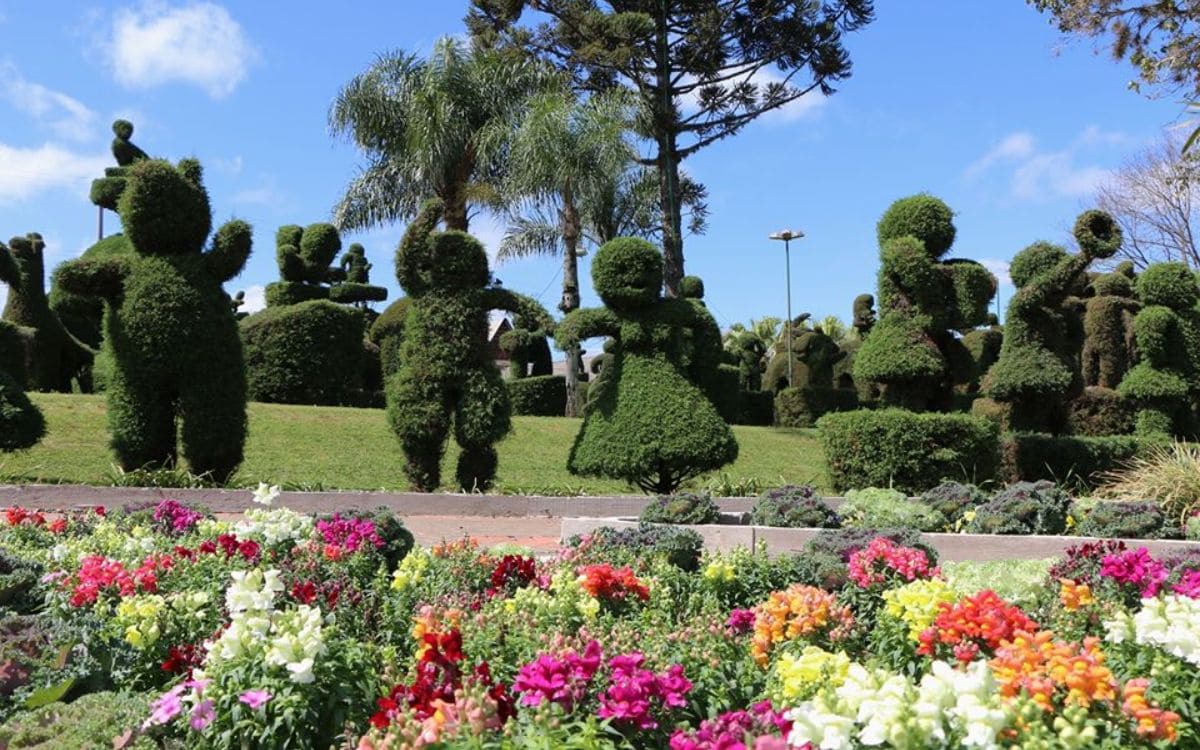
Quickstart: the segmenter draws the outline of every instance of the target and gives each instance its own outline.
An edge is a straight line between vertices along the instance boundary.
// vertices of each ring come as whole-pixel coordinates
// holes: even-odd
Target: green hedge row
[[[506,380],[513,415],[534,416],[564,416],[566,403],[566,381],[563,375],[547,375]]]
[[[858,408],[858,396],[856,390],[811,386],[785,388],[779,392],[774,401],[774,420],[776,425],[782,427],[812,427],[824,415],[833,412],[851,411]]]
[[[1126,435],[1108,436],[1053,436],[1045,434],[1006,434],[1001,442],[1001,460],[1000,477],[1009,482],[1020,481],[1051,480],[1057,483],[1093,487],[1100,475],[1115,468],[1137,455],[1152,443],[1146,439]]]

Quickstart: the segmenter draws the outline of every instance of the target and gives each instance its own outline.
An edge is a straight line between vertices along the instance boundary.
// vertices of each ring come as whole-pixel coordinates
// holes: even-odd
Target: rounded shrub
[[[244,319],[239,324],[245,351],[249,399],[260,402],[315,405],[351,405],[359,403],[362,397],[362,373],[364,321],[361,311],[324,300],[314,300],[298,304],[267,308]]]
[[[648,502],[639,517],[640,521],[647,523],[693,524],[714,524],[720,521],[720,509],[709,493],[676,493],[669,495],[661,495]]]
[[[1128,539],[1144,539],[1177,538],[1180,533],[1177,524],[1172,524],[1158,503],[1150,501],[1099,501],[1089,508],[1073,530],[1076,535],[1094,537]]]
[[[994,495],[990,500],[977,508],[966,529],[967,533],[992,534],[1056,535],[1065,532],[1071,500],[1070,496],[1050,481],[1015,483]]]
[[[514,415],[530,416],[561,416],[565,413],[566,399],[566,378],[560,375],[542,375],[510,380],[506,381]]]
[[[1098,386],[1086,387],[1082,394],[1071,402],[1068,423],[1072,435],[1091,436],[1122,435],[1132,433],[1134,426],[1134,410],[1131,401],[1121,396],[1118,391]]]
[[[763,526],[795,528],[836,528],[839,524],[838,514],[834,512],[811,485],[786,485],[764,492],[757,500],[751,513],[752,524]]]
[[[843,526],[850,528],[912,528],[921,531],[940,531],[946,524],[946,517],[919,501],[910,500],[905,494],[894,489],[869,487],[859,490],[852,490],[846,493],[845,501],[838,511]]]
[[[775,425],[782,427],[812,427],[824,415],[831,412],[850,411],[858,408],[858,396],[855,391],[848,389],[809,386],[804,388],[796,387],[783,388],[775,397],[774,404]]]
[[[911,237],[920,241],[932,258],[939,258],[946,253],[953,244],[956,234],[956,229],[953,222],[953,211],[942,201],[926,192],[894,201],[877,223],[877,237],[881,246],[891,240],[903,237]]]

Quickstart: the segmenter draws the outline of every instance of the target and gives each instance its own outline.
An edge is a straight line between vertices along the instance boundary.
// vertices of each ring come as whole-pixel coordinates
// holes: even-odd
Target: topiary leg
[[[497,468],[496,453],[493,446],[511,430],[511,407],[506,387],[499,373],[494,367],[488,365],[466,374],[455,413],[455,437],[462,450],[456,470],[456,480],[464,490],[485,489],[490,486]]]
[[[423,374],[418,368],[409,366],[401,370],[387,384],[387,413],[389,424],[398,438],[405,457],[404,473],[415,490],[430,492],[436,490],[440,483],[440,465],[449,429],[449,413],[445,387],[437,380],[422,380]]]
[[[210,378],[196,378],[184,385],[180,401],[182,453],[193,473],[200,475],[210,475],[215,482],[225,485],[243,460],[243,450],[247,429],[244,379],[228,373],[237,371],[221,367],[214,367]]]
[[[45,433],[45,425],[42,413],[30,400],[22,388],[7,372],[0,370],[0,453],[28,448],[37,443]]]
[[[170,391],[159,383],[135,379],[119,368],[114,368],[108,386],[107,405],[112,447],[121,468],[128,471],[143,468],[158,468],[174,466],[176,457],[176,432],[174,400]]]

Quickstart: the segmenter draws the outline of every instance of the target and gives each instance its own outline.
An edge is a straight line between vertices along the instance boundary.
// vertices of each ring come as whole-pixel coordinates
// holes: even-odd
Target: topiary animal
[[[5,320],[0,320],[0,452],[9,452],[30,447],[38,442],[45,434],[45,425],[42,413],[29,399],[24,389],[27,355],[34,332]],[[17,263],[6,246],[0,242],[0,283],[7,284],[11,287],[21,283],[21,273]]]
[[[242,460],[246,426],[246,385],[241,343],[222,283],[238,275],[251,251],[251,227],[238,219],[227,223],[214,234],[209,251],[202,248],[211,230],[211,209],[199,162],[187,158],[176,166],[161,160],[141,160],[130,166],[117,209],[134,254],[95,260],[79,259],[58,268],[58,283],[68,292],[99,297],[106,301],[104,348],[113,365],[108,390],[108,417],[113,449],[124,470],[174,465],[177,433],[182,440],[181,451],[194,474],[209,474],[220,483],[228,480]]]
[[[27,371],[27,387],[32,390],[71,393],[73,380],[78,382],[80,392],[91,392],[91,370],[94,352],[70,334],[50,307],[45,290],[44,267],[44,242],[40,234],[31,233],[10,239],[10,252],[19,272],[17,280],[10,287],[3,313],[3,319],[12,323],[32,330]]]
[[[456,471],[457,485],[468,490],[488,488],[496,473],[497,457],[494,445],[511,430],[511,407],[507,390],[486,346],[488,310],[509,310],[542,330],[553,331],[553,321],[536,301],[492,285],[486,254],[480,241],[461,231],[435,231],[444,209],[439,199],[427,202],[405,232],[396,254],[396,276],[410,303],[398,370],[385,386],[389,424],[398,437],[406,459],[404,471],[414,488],[430,492],[440,485],[440,465],[450,427],[461,450]]]
[[[1061,433],[1066,427],[1069,401],[1082,391],[1083,385],[1071,331],[1072,325],[1063,307],[1092,260],[1111,257],[1120,247],[1122,240],[1121,230],[1109,214],[1093,210],[1080,214],[1073,230],[1081,252],[1069,256],[1063,248],[1042,242],[1030,246],[1017,255],[1010,266],[1010,275],[1018,290],[1008,305],[1003,342],[999,359],[986,376],[982,391],[985,396],[1003,404],[1008,410],[1009,425],[1013,430]]]
[[[1090,284],[1095,296],[1086,300],[1083,326],[1085,335],[1082,351],[1082,374],[1084,385],[1113,389],[1117,388],[1128,369],[1132,358],[1130,348],[1133,319],[1141,305],[1134,295],[1133,285],[1129,277],[1122,273],[1099,274]]]
[[[1120,384],[1118,392],[1133,401],[1137,409],[1135,430],[1138,434],[1190,436],[1197,432],[1193,405],[1200,392],[1200,313],[1195,309],[1200,297],[1200,288],[1190,269],[1183,263],[1160,263],[1149,266],[1137,279],[1137,292],[1144,306],[1133,321],[1134,332],[1141,361],[1128,372]]]
[[[996,278],[980,264],[964,260],[941,260],[953,243],[956,234],[952,211],[944,202],[925,193],[898,200],[884,213],[877,226],[881,261],[878,294],[881,317],[855,355],[854,380],[877,384],[883,404],[917,410],[947,410],[952,407],[954,383],[971,375],[950,363],[969,360],[953,331],[973,328],[984,322],[988,303],[996,290]]]
[[[691,301],[661,297],[662,255],[646,240],[619,237],[599,248],[592,266],[593,285],[606,307],[574,310],[562,321],[555,336],[559,348],[564,349],[591,337],[611,336],[611,359],[605,363],[601,376],[593,381],[582,427],[569,453],[568,470],[575,474],[623,479],[649,492],[668,495],[687,479],[731,462],[737,457],[737,444],[730,429],[705,395],[687,375],[684,330],[696,331],[707,324]]]

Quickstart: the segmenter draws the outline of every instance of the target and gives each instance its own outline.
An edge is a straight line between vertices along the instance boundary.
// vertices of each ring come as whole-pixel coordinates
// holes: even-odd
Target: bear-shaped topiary
[[[1085,336],[1082,351],[1082,374],[1084,385],[1113,389],[1117,388],[1130,366],[1132,356],[1133,320],[1141,305],[1134,295],[1133,282],[1128,272],[1115,271],[1111,273],[1097,275],[1090,283],[1094,295],[1086,300],[1083,327]]]
[[[1083,386],[1070,311],[1067,306],[1092,260],[1111,257],[1121,246],[1121,230],[1109,214],[1093,210],[1079,215],[1073,231],[1081,252],[1070,256],[1063,248],[1044,242],[1035,243],[1018,254],[1010,265],[1010,276],[1018,290],[1008,305],[1000,356],[986,376],[981,390],[985,396],[1007,408],[1007,426],[1016,431],[1061,433],[1066,429],[1069,401],[1082,392]]]
[[[9,452],[30,447],[38,442],[45,433],[45,423],[41,411],[29,399],[24,388],[28,355],[35,331],[15,324],[6,320],[0,320],[0,452]],[[10,286],[9,295],[22,281],[22,271],[4,243],[0,242],[0,282]]]
[[[882,404],[917,410],[947,410],[952,407],[954,386],[970,376],[969,368],[958,366],[970,360],[955,332],[975,327],[984,322],[988,304],[996,289],[996,278],[977,262],[959,259],[942,260],[957,236],[952,211],[944,202],[928,194],[918,194],[893,202],[878,223],[877,234],[881,250],[878,289],[880,318],[855,355],[854,380],[878,386]]]
[[[26,386],[31,390],[70,393],[73,389],[73,382],[77,383],[81,392],[91,392],[91,371],[94,352],[72,336],[49,305],[45,289],[44,268],[44,241],[38,233],[30,233],[22,237],[15,237],[10,240],[9,247],[19,272],[19,280],[10,286],[2,318],[16,325],[31,328],[34,332],[30,344]]]
[[[407,229],[396,252],[396,275],[409,300],[398,372],[385,384],[388,419],[405,455],[405,474],[415,489],[431,492],[440,485],[440,464],[451,427],[460,450],[456,473],[458,487],[469,490],[489,488],[497,471],[497,456],[494,445],[511,430],[511,405],[507,389],[491,357],[487,343],[488,310],[505,310],[516,314],[539,330],[553,331],[553,323],[546,311],[534,300],[492,285],[486,252],[479,241],[462,231],[435,231],[444,211],[440,200],[428,201]]]
[[[81,259],[64,264],[57,271],[59,284],[70,293],[100,297],[105,300],[104,353],[112,361],[106,395],[112,446],[122,469],[171,466],[176,462],[178,434],[181,452],[193,473],[210,475],[215,481],[226,482],[242,461],[246,426],[246,379],[238,328],[221,284],[239,274],[251,251],[251,226],[240,220],[229,221],[216,232],[207,251],[203,248],[212,228],[211,209],[199,162],[186,158],[176,166],[161,160],[139,160],[129,167],[117,211],[134,254],[98,259]]]
[[[1137,409],[1135,431],[1141,435],[1169,435],[1188,437],[1195,435],[1197,427],[1193,407],[1200,392],[1200,313],[1195,309],[1200,297],[1200,288],[1191,270],[1182,262],[1152,264],[1137,277],[1136,289],[1143,307],[1134,320],[1134,332],[1140,360],[1125,376],[1118,389],[1121,395],[1133,401]]]
[[[573,474],[623,479],[649,492],[669,494],[688,479],[723,466],[737,458],[738,446],[730,429],[704,393],[689,378],[684,364],[685,329],[695,331],[705,324],[690,301],[661,297],[662,257],[657,249],[643,239],[619,238],[602,245],[592,264],[593,285],[606,307],[574,310],[559,325],[555,340],[561,350],[591,337],[611,337],[611,357],[592,384],[583,424],[569,453],[568,468]]]

